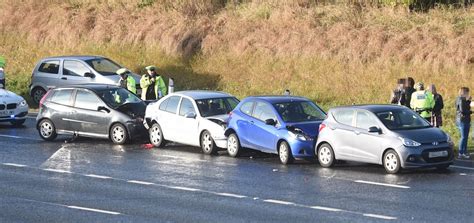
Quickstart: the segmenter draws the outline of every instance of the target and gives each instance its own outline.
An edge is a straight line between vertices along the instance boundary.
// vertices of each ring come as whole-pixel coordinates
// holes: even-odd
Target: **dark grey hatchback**
[[[146,132],[142,124],[146,106],[145,102],[127,90],[118,86],[97,84],[89,84],[87,85],[81,85],[57,88],[50,90],[41,100],[39,104],[40,108],[37,118],[37,128],[40,135],[44,140],[51,141],[55,139],[58,134],[63,134],[99,138],[109,138],[114,144],[124,144],[136,136]]]

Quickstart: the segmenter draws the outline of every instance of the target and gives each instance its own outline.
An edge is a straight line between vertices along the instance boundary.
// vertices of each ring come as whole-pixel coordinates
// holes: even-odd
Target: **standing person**
[[[116,74],[120,75],[119,84],[122,87],[126,89],[135,94],[136,94],[137,90],[136,89],[136,83],[134,78],[130,75],[131,73],[128,69],[124,68],[122,68],[118,70],[117,69]]]
[[[429,88],[428,87],[428,91],[432,93],[434,100],[435,103],[433,108],[432,111],[431,119],[431,123],[434,127],[438,127],[442,126],[442,110],[444,107],[443,96],[438,93],[434,84],[431,84]]]
[[[154,100],[159,99],[167,94],[167,88],[165,83],[161,75],[157,74],[155,66],[147,66],[146,69],[147,73],[142,76],[140,80],[140,85],[142,89],[142,97],[141,95],[142,100]]]
[[[459,153],[458,158],[462,158],[469,159],[470,156],[467,150],[468,137],[470,129],[471,117],[472,112],[470,104],[471,102],[471,98],[469,95],[469,88],[463,86],[459,91],[459,95],[456,100],[456,124],[460,132],[461,138],[459,144]]]
[[[397,83],[397,88],[392,92],[391,101],[390,103],[393,104],[404,105],[406,104],[405,89],[405,79],[399,79]]]
[[[4,68],[6,63],[4,58],[1,55],[0,58],[0,89],[5,89],[6,87],[5,75]]]
[[[428,122],[431,122],[431,117],[432,109],[434,108],[435,102],[433,96],[430,91],[425,91],[424,85],[422,82],[418,82],[416,86],[417,91],[412,94],[411,99],[410,106],[415,112],[419,113],[421,117],[425,118]]]
[[[409,108],[413,108],[411,106],[411,98],[414,92],[416,91],[414,87],[415,83],[414,79],[411,77],[407,77],[406,81],[405,90],[405,106]]]

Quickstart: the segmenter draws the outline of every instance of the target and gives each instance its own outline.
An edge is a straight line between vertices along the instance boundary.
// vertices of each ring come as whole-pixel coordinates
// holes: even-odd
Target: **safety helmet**
[[[415,89],[418,90],[423,90],[424,88],[424,83],[423,82],[419,82],[415,85]]]
[[[144,69],[151,71],[155,71],[156,69],[156,67],[152,65],[148,66]]]
[[[120,75],[124,75],[128,73],[129,73],[131,72],[127,69],[125,68],[121,68],[117,70],[116,73],[116,74]]]

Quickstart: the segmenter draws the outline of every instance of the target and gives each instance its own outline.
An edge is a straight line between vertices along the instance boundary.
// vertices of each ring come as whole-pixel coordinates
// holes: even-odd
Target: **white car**
[[[148,105],[145,114],[144,125],[148,130],[151,143],[156,147],[163,147],[169,141],[176,142],[182,144],[201,147],[205,154],[215,154],[219,148],[227,148],[227,138],[224,134],[229,113],[236,107],[239,102],[235,97],[226,93],[210,91],[182,91],[168,95],[157,102]]]
[[[4,89],[0,89],[0,122],[9,122],[15,126],[20,126],[25,122],[29,107],[27,103],[24,98],[14,93]]]

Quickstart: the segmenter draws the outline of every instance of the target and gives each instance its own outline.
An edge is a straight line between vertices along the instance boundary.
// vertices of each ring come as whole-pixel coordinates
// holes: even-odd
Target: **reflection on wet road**
[[[197,149],[173,144],[163,149],[149,149],[145,138],[124,146],[111,145],[110,141],[80,138],[71,143],[65,143],[66,137],[59,137],[55,142],[45,142],[40,139],[35,128],[34,119],[29,119],[24,127],[15,129],[5,124],[0,124],[0,222],[47,222],[82,221],[115,222],[120,221],[143,222],[282,222],[286,221],[303,222],[349,222],[393,221],[438,222],[442,221],[471,222],[474,216],[474,169],[470,163],[456,163],[456,167],[443,172],[432,170],[417,170],[395,175],[387,175],[381,166],[351,163],[340,164],[331,169],[324,169],[308,161],[300,161],[293,165],[282,166],[276,156],[249,151],[240,158],[230,158],[223,150],[216,156],[206,156]]]

